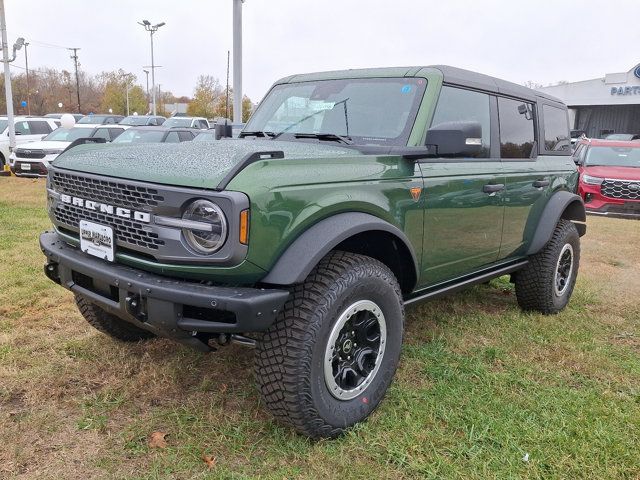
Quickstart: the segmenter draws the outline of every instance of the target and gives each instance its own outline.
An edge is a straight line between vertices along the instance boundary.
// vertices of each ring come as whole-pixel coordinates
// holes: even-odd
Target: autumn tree
[[[136,76],[121,69],[113,72],[103,72],[99,77],[102,84],[103,93],[100,105],[100,111],[106,113],[111,109],[114,114],[127,115],[127,89],[129,100],[129,113],[137,112],[141,114],[147,113],[148,105],[145,92],[141,86],[136,84]]]
[[[230,117],[233,115],[233,92],[230,88],[228,99],[228,109],[227,106],[227,97],[224,93],[219,96],[215,104],[214,117],[220,117],[227,118],[227,110]],[[245,123],[249,118],[253,110],[253,104],[249,97],[245,95],[242,101],[242,122]]]
[[[223,92],[221,87],[219,81],[210,75],[199,75],[192,100],[189,104],[187,111],[188,115],[193,116],[198,116],[207,118],[211,118],[215,116],[215,109],[217,100]]]

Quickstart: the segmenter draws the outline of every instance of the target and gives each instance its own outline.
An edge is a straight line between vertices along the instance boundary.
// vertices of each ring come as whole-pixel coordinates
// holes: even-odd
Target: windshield
[[[102,124],[108,118],[107,116],[95,115],[88,115],[90,116],[85,116],[78,120],[77,123],[80,124]]]
[[[610,134],[605,137],[606,141],[607,140],[628,141],[634,139],[635,135],[631,134]]]
[[[6,119],[0,119],[0,132],[4,132],[8,125],[8,120]]]
[[[590,166],[611,166],[634,167],[640,167],[640,145],[637,147],[616,147],[592,146],[587,153],[585,160],[585,165]]]
[[[190,127],[191,125],[192,120],[189,118],[168,118],[163,124],[163,126],[168,128],[175,127]]]
[[[79,138],[86,138],[91,136],[93,130],[90,128],[74,128],[70,129],[58,128],[46,136],[41,140],[46,141],[51,141],[72,142]]]
[[[205,132],[197,135],[193,141],[198,142],[205,142],[216,141],[215,132]]]
[[[157,143],[161,142],[165,133],[164,131],[160,130],[129,129],[121,134],[115,139],[114,138],[113,143]]]
[[[277,85],[268,94],[244,129],[244,132],[271,132],[284,135],[306,134],[325,135],[330,134],[351,137],[356,144],[365,145],[406,145],[412,125],[426,85],[426,80],[414,78],[376,78],[372,79],[357,79],[329,80]]]
[[[138,126],[142,126],[147,125],[148,119],[147,117],[141,116],[128,116],[123,119],[120,123],[120,124],[125,125]]]

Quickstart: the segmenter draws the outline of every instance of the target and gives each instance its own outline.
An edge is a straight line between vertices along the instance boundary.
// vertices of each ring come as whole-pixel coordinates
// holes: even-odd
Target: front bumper
[[[264,331],[272,324],[289,296],[288,290],[216,286],[169,278],[94,258],[67,244],[54,232],[46,232],[40,235],[40,246],[47,259],[44,272],[50,279],[120,318],[160,336],[169,338],[203,351],[209,350],[206,343],[211,334],[228,333],[242,333]]]

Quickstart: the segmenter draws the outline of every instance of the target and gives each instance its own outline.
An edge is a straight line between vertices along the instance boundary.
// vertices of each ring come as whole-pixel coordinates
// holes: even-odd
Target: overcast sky
[[[627,71],[640,61],[640,0],[620,0],[605,3],[593,0],[447,0],[443,1],[411,0],[246,0],[243,7],[244,47],[244,92],[257,102],[275,79],[294,73],[360,67],[447,64],[478,71],[520,83],[530,80],[545,84],[561,80],[574,81],[600,77],[606,73]],[[154,23],[166,22],[155,37],[156,64],[163,66],[157,70],[156,83],[178,95],[192,95],[198,74],[210,74],[224,82],[226,71],[226,52],[232,48],[232,0],[5,0],[9,44],[21,35],[31,42],[29,49],[30,68],[49,67],[72,69],[72,62],[66,49],[46,47],[43,43],[67,47],[80,47],[79,56],[82,68],[90,73],[121,68],[136,74],[140,83],[145,82],[141,66],[150,64],[149,35],[136,22],[146,18]],[[24,67],[24,53],[20,52],[16,65]]]

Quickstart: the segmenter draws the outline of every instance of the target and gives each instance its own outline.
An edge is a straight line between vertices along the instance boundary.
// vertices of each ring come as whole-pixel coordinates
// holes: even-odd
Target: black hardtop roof
[[[471,71],[445,65],[435,65],[431,67],[442,71],[444,83],[447,83],[490,91],[506,95],[534,101],[539,98],[562,104],[562,101],[557,98],[521,85],[494,77]]]
[[[557,98],[512,82],[507,81],[487,75],[455,67],[444,65],[392,67],[355,69],[297,74],[280,79],[276,83],[288,83],[323,80],[357,78],[396,77],[408,77],[421,76],[431,72],[439,71],[442,75],[445,83],[468,87],[520,98],[524,100],[535,101],[542,99],[552,102],[562,104],[562,101]]]

